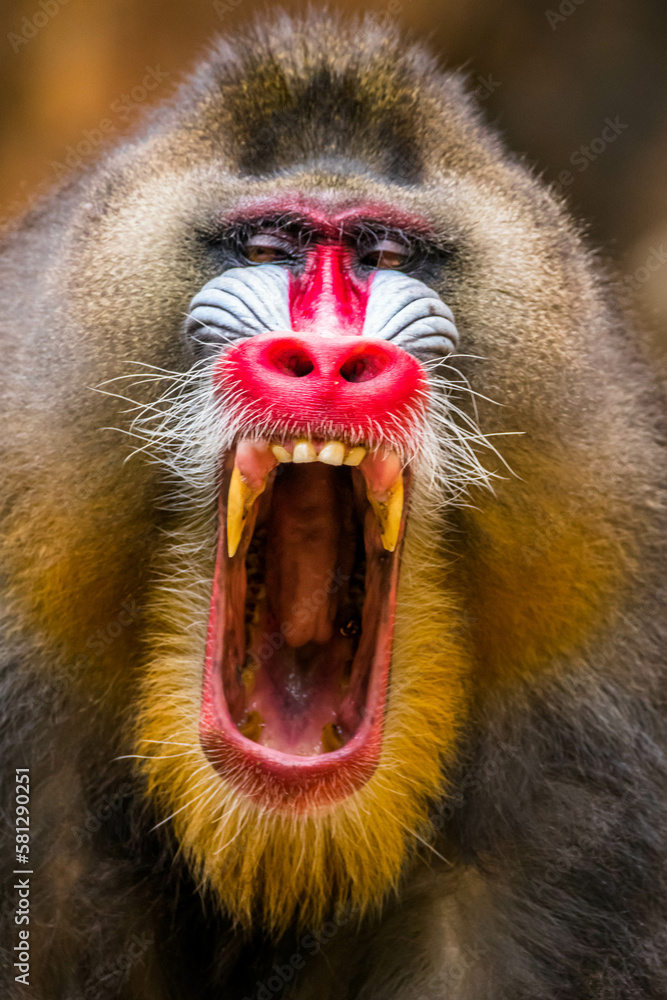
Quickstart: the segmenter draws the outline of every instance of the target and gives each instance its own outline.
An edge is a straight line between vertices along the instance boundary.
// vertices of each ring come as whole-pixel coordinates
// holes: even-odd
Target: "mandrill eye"
[[[363,266],[376,269],[399,269],[407,263],[410,257],[410,249],[406,244],[391,240],[381,240],[376,243],[371,250],[364,253],[359,259],[359,263]]]
[[[290,263],[294,261],[293,247],[288,241],[268,234],[259,234],[249,238],[245,245],[243,253],[247,261],[252,264],[277,263]]]

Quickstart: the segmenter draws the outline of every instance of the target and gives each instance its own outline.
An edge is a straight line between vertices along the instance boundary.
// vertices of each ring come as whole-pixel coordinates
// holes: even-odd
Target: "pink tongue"
[[[333,591],[340,536],[340,529],[333,470],[324,465],[309,464],[302,467],[290,466],[289,490],[285,488],[285,479],[278,475],[274,483],[268,530],[266,577],[267,592],[280,629],[290,647],[299,647],[310,641],[324,643],[330,639],[338,604]]]

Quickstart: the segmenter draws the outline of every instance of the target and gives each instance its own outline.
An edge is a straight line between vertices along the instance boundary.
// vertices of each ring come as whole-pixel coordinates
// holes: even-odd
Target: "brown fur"
[[[508,155],[481,122],[458,77],[440,73],[425,55],[370,26],[346,28],[315,15],[300,23],[279,17],[249,36],[222,44],[140,134],[34,210],[4,241],[2,258],[3,562],[5,619],[3,756],[11,795],[14,767],[31,763],[34,854],[33,997],[74,998],[101,984],[103,962],[124,956],[133,932],[148,935],[142,955],[104,997],[251,997],[296,953],[304,966],[282,989],[282,996],[409,1000],[665,997],[664,790],[664,450],[658,418],[663,402],[633,337],[564,207]],[[170,384],[159,371],[190,377],[192,358],[181,331],[189,298],[221,268],[210,247],[220,218],[253,196],[314,194],[332,208],[376,199],[429,217],[435,242],[453,252],[427,278],[455,312],[462,354],[450,361],[459,430],[471,419],[482,431],[459,482],[442,463],[429,501],[425,471],[411,521],[399,604],[386,753],[375,784],[341,805],[300,821],[258,812],[208,768],[195,734],[212,549],[211,498],[162,465],[150,408]],[[323,949],[308,942],[342,905],[344,913]],[[103,799],[127,784],[130,790],[93,831]],[[150,457],[128,435],[138,414]],[[434,419],[433,429],[446,449],[454,430]]]

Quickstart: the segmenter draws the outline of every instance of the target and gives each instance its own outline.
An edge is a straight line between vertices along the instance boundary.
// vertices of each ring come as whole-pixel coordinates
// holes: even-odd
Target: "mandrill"
[[[221,43],[138,134],[74,176],[5,234],[2,245],[2,754],[4,785],[4,997],[51,1000],[618,1000],[667,997],[667,745],[665,721],[665,471],[661,392],[604,276],[558,198],[512,157],[484,123],[458,76],[441,72],[425,53],[370,23],[344,23],[318,13],[298,21],[280,15]]]

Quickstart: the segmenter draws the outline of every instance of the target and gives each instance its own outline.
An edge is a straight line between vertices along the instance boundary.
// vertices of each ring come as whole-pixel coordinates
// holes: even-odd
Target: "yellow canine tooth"
[[[270,447],[275,458],[281,463],[288,463],[292,462],[292,456],[281,444],[273,443]]]
[[[385,500],[380,500],[376,498],[367,486],[367,496],[375,515],[380,531],[384,549],[391,552],[395,550],[399,535],[403,506],[403,478],[401,474],[389,491]]]
[[[329,441],[323,446],[318,455],[318,461],[334,466],[341,466],[345,457],[345,447],[341,441]]]
[[[358,466],[366,455],[366,448],[361,446],[352,447],[342,463],[349,466]]]
[[[251,512],[255,501],[265,489],[266,479],[259,489],[253,489],[244,481],[238,468],[235,466],[232,473],[227,502],[227,544],[228,554],[230,558],[234,556],[238,548],[247,519]]]
[[[317,458],[316,450],[312,442],[306,439],[298,439],[295,444],[293,456],[293,460],[294,464],[303,463],[315,462]]]

